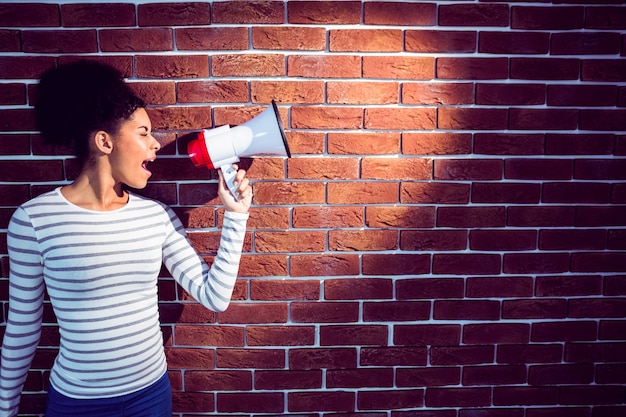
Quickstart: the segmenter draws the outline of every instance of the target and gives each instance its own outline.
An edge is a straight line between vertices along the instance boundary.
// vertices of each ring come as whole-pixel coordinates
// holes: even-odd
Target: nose
[[[153,144],[152,148],[157,152],[161,149],[161,145],[159,141],[153,136],[151,134],[152,142],[153,140]]]

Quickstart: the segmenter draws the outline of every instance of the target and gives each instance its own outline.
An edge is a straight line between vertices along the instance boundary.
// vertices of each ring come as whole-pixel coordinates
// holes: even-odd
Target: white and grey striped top
[[[32,199],[18,208],[11,219],[7,238],[10,260],[10,296],[8,320],[1,353],[0,386],[0,415],[16,415],[22,388],[40,338],[45,284],[60,327],[60,348],[49,380],[60,393],[76,398],[98,398],[122,395],[144,388],[159,379],[167,371],[158,314],[157,280],[162,262],[178,283],[205,307],[221,312],[228,306],[238,271],[248,214],[226,212],[219,250],[210,269],[190,244],[182,224],[171,209],[161,203],[133,194],[125,207],[112,211],[92,211],[71,205],[57,189]]]

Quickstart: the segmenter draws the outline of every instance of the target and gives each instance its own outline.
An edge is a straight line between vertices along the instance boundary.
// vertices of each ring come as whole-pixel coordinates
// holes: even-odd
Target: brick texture
[[[0,3],[0,320],[5,321],[8,293],[7,225],[14,209],[25,200],[73,179],[78,168],[67,152],[44,146],[35,127],[33,109],[39,75],[48,68],[83,57],[100,60],[119,68],[146,102],[162,148],[150,184],[142,193],[171,205],[183,221],[196,248],[210,262],[218,244],[224,209],[217,204],[216,174],[192,166],[185,153],[189,134],[203,128],[244,123],[276,99],[293,158],[243,159],[255,192],[238,281],[229,310],[218,314],[205,310],[179,288],[164,268],[159,282],[161,319],[174,395],[174,416],[333,415],[392,417],[543,417],[547,416],[614,417],[626,414],[626,9],[622,0],[344,1],[134,1],[103,3],[34,0]],[[58,340],[52,308],[46,303],[42,341],[26,383],[20,416],[42,416],[45,408],[45,391]]]

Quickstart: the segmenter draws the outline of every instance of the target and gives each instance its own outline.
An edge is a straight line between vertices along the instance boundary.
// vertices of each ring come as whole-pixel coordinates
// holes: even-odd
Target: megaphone
[[[291,155],[275,101],[272,99],[271,106],[249,121],[238,126],[232,127],[225,125],[212,129],[205,129],[200,132],[195,139],[188,143],[188,153],[192,162],[196,167],[205,166],[210,169],[219,168],[222,172],[226,183],[233,196],[237,197],[236,188],[233,183],[237,172],[232,168],[232,164],[240,161],[240,157],[252,157],[275,156],[291,157]]]

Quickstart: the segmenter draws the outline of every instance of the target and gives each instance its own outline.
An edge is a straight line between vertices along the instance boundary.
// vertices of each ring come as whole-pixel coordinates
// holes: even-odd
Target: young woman
[[[155,159],[160,146],[151,133],[151,123],[142,100],[136,96],[115,69],[98,63],[80,61],[50,70],[40,79],[36,109],[37,124],[45,140],[56,145],[73,148],[83,168],[73,182],[32,199],[18,208],[10,221],[7,240],[10,260],[9,314],[1,354],[0,381],[0,416],[16,416],[21,392],[40,337],[45,286],[56,316],[60,331],[60,347],[50,375],[46,417],[91,416],[172,417],[172,402],[158,314],[157,280],[162,263],[185,290],[207,308],[221,312],[228,306],[237,275],[252,192],[243,170],[237,172],[239,202],[229,193],[220,176],[218,191],[226,210],[219,250],[210,268],[189,244],[182,224],[170,208],[159,202],[137,195],[128,189],[144,189],[151,174],[147,166]]]

